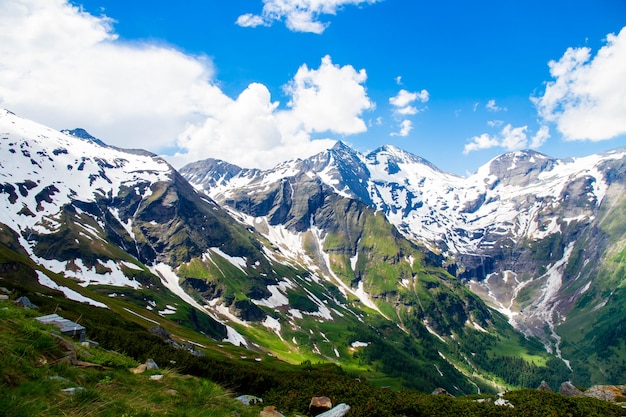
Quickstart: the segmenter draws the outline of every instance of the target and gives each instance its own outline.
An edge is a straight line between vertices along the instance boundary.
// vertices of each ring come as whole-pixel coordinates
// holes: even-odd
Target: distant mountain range
[[[610,336],[598,334],[604,326],[609,333],[618,319],[611,311],[621,304],[625,234],[626,148],[583,158],[559,160],[534,151],[513,152],[496,157],[467,179],[443,172],[424,159],[387,144],[365,156],[339,142],[334,148],[305,160],[288,161],[269,171],[249,170],[211,159],[187,165],[179,171],[195,186],[225,206],[256,218],[265,218],[273,226],[281,225],[295,232],[311,228],[312,213],[301,211],[299,217],[276,217],[275,210],[285,204],[276,200],[279,185],[317,181],[339,196],[359,201],[382,213],[408,240],[423,245],[441,256],[446,267],[489,305],[505,315],[514,326],[526,335],[539,337],[550,351],[567,361],[579,361],[577,367],[587,368],[589,354],[596,354],[598,345],[606,346],[594,362],[592,373],[600,380],[605,377],[621,378],[622,367],[613,368],[615,357],[621,357],[623,338],[617,334]],[[566,324],[568,316],[575,325]]]
[[[555,386],[568,377],[582,384],[623,382],[622,357],[625,351],[620,326],[624,319],[621,281],[624,277],[626,218],[625,192],[626,150],[572,160],[556,160],[535,152],[517,152],[498,157],[467,179],[444,173],[423,159],[387,145],[365,156],[342,144],[305,160],[288,161],[268,171],[243,169],[218,160],[200,161],[177,171],[160,158],[145,151],[116,149],[80,130],[59,132],[0,110],[0,241],[4,250],[2,265],[25,257],[33,261],[32,283],[94,307],[129,310],[149,326],[171,320],[196,331],[206,344],[230,342],[292,362],[329,361],[356,370],[373,381],[393,381],[400,386],[428,391],[440,386],[459,394],[512,386],[533,386],[546,379]]]

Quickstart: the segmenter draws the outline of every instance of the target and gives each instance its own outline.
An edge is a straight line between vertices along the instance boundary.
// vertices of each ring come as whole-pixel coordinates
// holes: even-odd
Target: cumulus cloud
[[[413,128],[413,125],[411,120],[406,119],[401,122],[400,123],[398,132],[392,132],[390,136],[394,136],[405,137],[409,135]]]
[[[429,99],[429,92],[424,89],[418,92],[410,92],[404,89],[402,89],[394,96],[388,99],[393,108],[393,113],[396,118],[402,119],[399,125],[399,132],[390,134],[393,136],[408,136],[408,135],[412,129],[412,122],[405,117],[417,114],[420,110],[413,104],[417,102],[426,103]]]
[[[547,83],[542,95],[531,98],[536,106],[540,117],[546,122],[553,122],[565,140],[587,140],[598,141],[612,138],[626,133],[626,58],[626,26],[617,35],[609,34],[606,39],[606,44],[592,58],[592,51],[588,47],[568,48],[559,61],[549,61],[550,75],[555,79]]]
[[[285,90],[292,98],[288,104],[292,109],[293,117],[300,121],[307,131],[314,132],[331,131],[344,134],[353,134],[362,132],[366,130],[365,122],[359,117],[363,111],[373,108],[373,104],[368,97],[363,84],[367,78],[365,70],[356,71],[353,67],[348,65],[341,67],[333,64],[330,56],[324,56],[319,69],[309,69],[306,65],[302,65],[298,70],[292,81],[286,86]]]
[[[221,91],[210,83],[214,72],[212,64],[207,57],[186,55],[172,48],[143,44],[132,44],[119,42],[108,17],[96,17],[82,11],[63,0],[27,0],[15,1],[7,0],[0,3],[0,77],[0,105],[41,122],[58,128],[89,127],[92,133],[113,141],[119,139],[121,144],[155,149],[170,144],[192,114],[200,107],[219,107],[225,98]]]
[[[487,110],[492,112],[507,111],[507,108],[505,107],[501,107],[497,105],[495,99],[492,99],[487,102],[485,107],[486,107]]]
[[[271,26],[274,21],[280,21],[284,20],[286,25],[290,30],[300,32],[307,32],[321,34],[327,27],[329,23],[323,23],[318,20],[321,15],[335,15],[344,5],[352,5],[371,4],[381,0],[263,0],[264,5],[260,15],[256,15],[249,13],[239,16],[235,23],[243,27]]]
[[[506,124],[495,136],[486,133],[473,137],[464,147],[463,154],[468,154],[473,151],[492,148],[496,147],[500,147],[508,151],[518,150],[530,147],[534,149],[541,147],[547,140],[550,136],[548,126],[541,126],[539,130],[531,137],[529,137],[528,130],[528,126],[514,127],[510,124]]]
[[[157,152],[179,147],[178,155],[168,158],[176,165],[209,157],[220,158],[239,165],[266,168],[287,158],[308,156],[332,145],[333,140],[311,138],[316,131],[348,135],[366,130],[361,113],[373,107],[363,85],[367,78],[364,70],[356,71],[350,64],[342,67],[333,64],[330,57],[324,57],[318,70],[302,66],[286,88],[291,100],[282,110],[263,84],[252,83],[235,98],[228,97],[217,85],[212,62],[207,57],[186,54],[172,47],[147,43],[132,43],[119,41],[109,17],[91,15],[63,0],[5,0],[0,3],[0,100],[0,106],[58,129],[82,127],[114,146],[142,148]]]
[[[230,100],[220,111],[211,113],[203,122],[191,125],[179,136],[178,145],[186,151],[175,155],[174,160],[197,160],[199,155],[206,155],[235,162],[244,166],[269,167],[284,160],[311,155],[333,145],[336,140],[326,139],[311,140],[311,133],[327,132],[346,135],[364,132],[367,128],[360,115],[373,106],[362,84],[367,78],[364,70],[357,71],[350,65],[341,67],[334,64],[329,56],[324,56],[318,69],[310,69],[305,65],[301,66],[292,80],[285,86],[285,90],[291,97],[286,109],[278,109],[278,102],[272,102],[268,89],[263,84],[252,84],[234,100]]]

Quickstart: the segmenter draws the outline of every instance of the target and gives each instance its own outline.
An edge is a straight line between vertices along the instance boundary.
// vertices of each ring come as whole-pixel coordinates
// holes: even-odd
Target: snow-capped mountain
[[[265,216],[271,225],[302,231],[313,226],[309,221],[310,212],[301,208],[298,222],[291,216],[276,216],[277,207],[284,207],[276,197],[277,184],[283,184],[282,193],[288,193],[304,180],[320,182],[341,197],[358,200],[381,212],[409,239],[442,254],[445,264],[489,304],[507,316],[511,323],[526,334],[540,336],[548,349],[567,360],[561,351],[561,337],[558,330],[570,313],[576,315],[584,298],[597,313],[610,301],[613,289],[593,280],[601,272],[609,252],[623,246],[625,219],[623,215],[626,184],[626,149],[621,149],[582,158],[557,159],[532,151],[521,151],[504,154],[484,165],[473,175],[465,178],[442,172],[426,160],[391,146],[384,146],[366,155],[360,154],[339,142],[335,147],[305,160],[288,161],[269,171],[248,170],[229,165],[227,170],[214,170],[209,174],[208,166],[221,167],[223,163],[214,160],[202,161],[184,167],[180,171],[193,185],[229,207],[255,217]],[[264,202],[267,207],[259,211],[259,205],[247,202]],[[569,356],[580,354],[570,348]]]
[[[271,171],[246,170],[215,160],[198,165],[194,175],[208,184],[212,195],[229,204],[223,208],[216,200],[197,190],[161,158],[142,150],[127,150],[111,147],[78,129],[59,132],[4,111],[0,111],[0,271],[13,271],[3,278],[3,286],[11,284],[7,277],[13,277],[16,290],[52,294],[125,314],[147,327],[170,320],[197,331],[200,344],[226,341],[297,363],[316,358],[399,378],[405,386],[429,390],[441,386],[453,392],[465,393],[494,388],[487,375],[496,375],[515,385],[539,382],[546,373],[562,379],[568,370],[528,341],[520,340],[512,327],[443,267],[445,258],[406,239],[373,205],[386,200],[370,175],[379,162],[362,157],[344,145],[311,159],[288,162]],[[529,366],[531,377],[501,372],[503,367],[494,365],[493,354],[504,364],[518,359],[501,354],[503,342],[546,365]],[[419,158],[404,154],[407,162],[419,164],[445,177]],[[400,174],[388,160],[379,176]],[[477,354],[477,339],[484,348]]]

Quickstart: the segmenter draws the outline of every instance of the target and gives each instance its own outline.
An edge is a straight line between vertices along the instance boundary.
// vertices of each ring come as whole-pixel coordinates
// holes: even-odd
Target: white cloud
[[[536,106],[540,117],[546,122],[554,122],[565,140],[589,140],[596,141],[610,139],[626,133],[626,51],[626,26],[617,35],[609,34],[606,39],[606,43],[593,58],[589,47],[568,48],[560,60],[549,62],[550,73],[554,80],[547,83],[543,95],[531,98]]]
[[[426,103],[429,99],[429,92],[424,89],[418,92],[409,92],[408,90],[402,89],[394,97],[389,98],[389,102],[393,107],[393,114],[398,118],[405,118],[405,117],[417,114],[420,110],[412,104],[416,102]],[[400,131],[396,133],[391,133],[391,136],[408,136],[408,135],[412,129],[412,122],[407,119],[403,119],[399,125]]]
[[[251,84],[237,99],[229,101],[220,111],[212,113],[201,123],[191,125],[179,137],[178,145],[187,151],[175,155],[175,160],[188,162],[208,157],[223,159],[240,165],[267,168],[285,160],[297,157],[305,157],[332,146],[336,140],[326,139],[310,140],[313,132],[328,132],[342,134],[352,134],[364,132],[367,128],[360,114],[373,107],[362,84],[367,78],[364,70],[357,71],[350,65],[341,67],[334,65],[328,55],[322,59],[319,69],[310,69],[305,65],[301,66],[292,80],[285,88],[291,99],[286,110],[278,110],[278,103],[271,101],[270,93],[263,84]]]
[[[500,132],[493,136],[486,133],[473,137],[464,147],[463,154],[467,154],[473,151],[497,147],[501,147],[508,151],[523,149],[529,147],[535,149],[541,147],[547,140],[550,136],[548,126],[541,126],[539,130],[530,139],[528,135],[528,126],[514,127],[509,123],[502,128]]]
[[[509,124],[507,124],[500,133],[500,146],[508,150],[514,150],[521,149],[527,146],[527,126],[518,127],[514,128]]]
[[[395,136],[404,137],[408,136],[413,128],[413,125],[411,120],[406,120],[406,119],[401,122],[399,126],[400,130],[396,132],[391,133],[391,136]]]
[[[332,63],[330,56],[324,56],[318,70],[310,69],[304,64],[299,68],[293,80],[286,86],[285,91],[292,97],[288,105],[292,108],[293,116],[303,123],[305,130],[312,132],[332,131],[337,133],[348,134],[360,133],[366,130],[365,122],[358,116],[364,111],[373,108],[373,104],[368,97],[363,84],[367,78],[365,70],[357,71],[350,65],[340,67]]]
[[[535,149],[536,149],[542,146],[550,138],[549,127],[545,125],[541,126],[538,132],[533,137],[529,146],[530,148]]]
[[[248,27],[267,26],[270,24],[260,16],[251,14],[252,13],[248,13],[238,17],[236,24],[243,27]]]
[[[488,111],[496,112],[503,111],[507,111],[507,108],[505,107],[501,107],[497,105],[495,99],[492,99],[487,102],[486,106],[485,106]]]
[[[487,149],[499,146],[500,143],[498,139],[493,137],[486,133],[484,133],[479,136],[473,137],[470,142],[465,145],[463,152],[463,154],[467,154],[473,151],[483,149]]]
[[[172,48],[143,44],[121,43],[112,31],[110,18],[94,17],[62,0],[8,0],[0,2],[0,88],[0,106],[9,108],[23,115],[57,128],[89,127],[91,133],[112,141],[119,140],[117,144],[156,149],[169,145],[191,115],[201,107],[220,106],[225,98],[219,89],[209,83],[214,73],[212,63],[206,57],[186,55]]]
[[[239,16],[236,22],[238,25],[246,27],[269,26],[275,21],[280,21],[285,20],[286,25],[290,30],[300,32],[308,32],[320,34],[326,29],[329,23],[322,23],[317,19],[322,15],[335,15],[344,5],[351,5],[372,4],[380,0],[263,0],[264,5],[260,15],[255,15],[250,13]]]
[[[410,104],[416,101],[419,101],[423,103],[429,101],[429,94],[427,90],[423,90],[419,92],[410,92],[404,89],[401,89],[396,96],[390,98],[389,101],[393,106],[399,109],[406,107]]]
[[[318,70],[302,66],[286,89],[292,100],[281,110],[264,85],[253,83],[235,98],[228,97],[217,85],[212,62],[207,57],[189,55],[168,46],[120,41],[113,30],[111,18],[93,16],[63,0],[0,0],[0,91],[0,107],[6,107],[24,116],[58,129],[80,127],[111,144],[126,148],[142,148],[158,152],[178,146],[181,152],[168,159],[177,165],[209,157],[221,158],[240,165],[265,168],[289,158],[308,156],[332,145],[331,139],[312,139],[311,134],[317,132],[352,134],[367,130],[360,114],[374,106],[365,92],[366,72],[347,65],[342,67],[332,64],[330,57],[324,57]]]

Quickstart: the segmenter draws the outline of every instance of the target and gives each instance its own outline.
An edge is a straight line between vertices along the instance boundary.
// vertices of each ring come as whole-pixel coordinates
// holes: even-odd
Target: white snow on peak
[[[29,231],[49,233],[60,229],[62,208],[71,202],[78,201],[87,203],[94,202],[99,197],[115,197],[124,186],[138,193],[141,188],[147,196],[151,191],[146,185],[170,180],[173,170],[166,162],[157,157],[125,151],[111,147],[102,146],[90,140],[83,139],[60,132],[2,110],[0,114],[0,183],[4,184],[4,192],[0,193],[0,204],[7,209],[0,211],[0,222],[6,224],[18,233],[21,245],[28,251],[30,256],[45,265],[51,263],[36,256],[33,251],[33,243],[28,240]],[[80,273],[73,276],[86,285],[90,283],[139,287],[136,281],[126,278],[117,264],[110,260],[104,266],[112,272],[99,275],[79,264]],[[83,223],[79,237],[91,241],[102,240],[101,231],[96,226]],[[133,238],[132,225],[129,221],[122,221],[118,212],[110,210]],[[72,272],[62,263],[53,266],[55,271],[72,277]],[[86,216],[90,215],[77,209],[79,215]],[[104,224],[97,224],[103,230]]]

